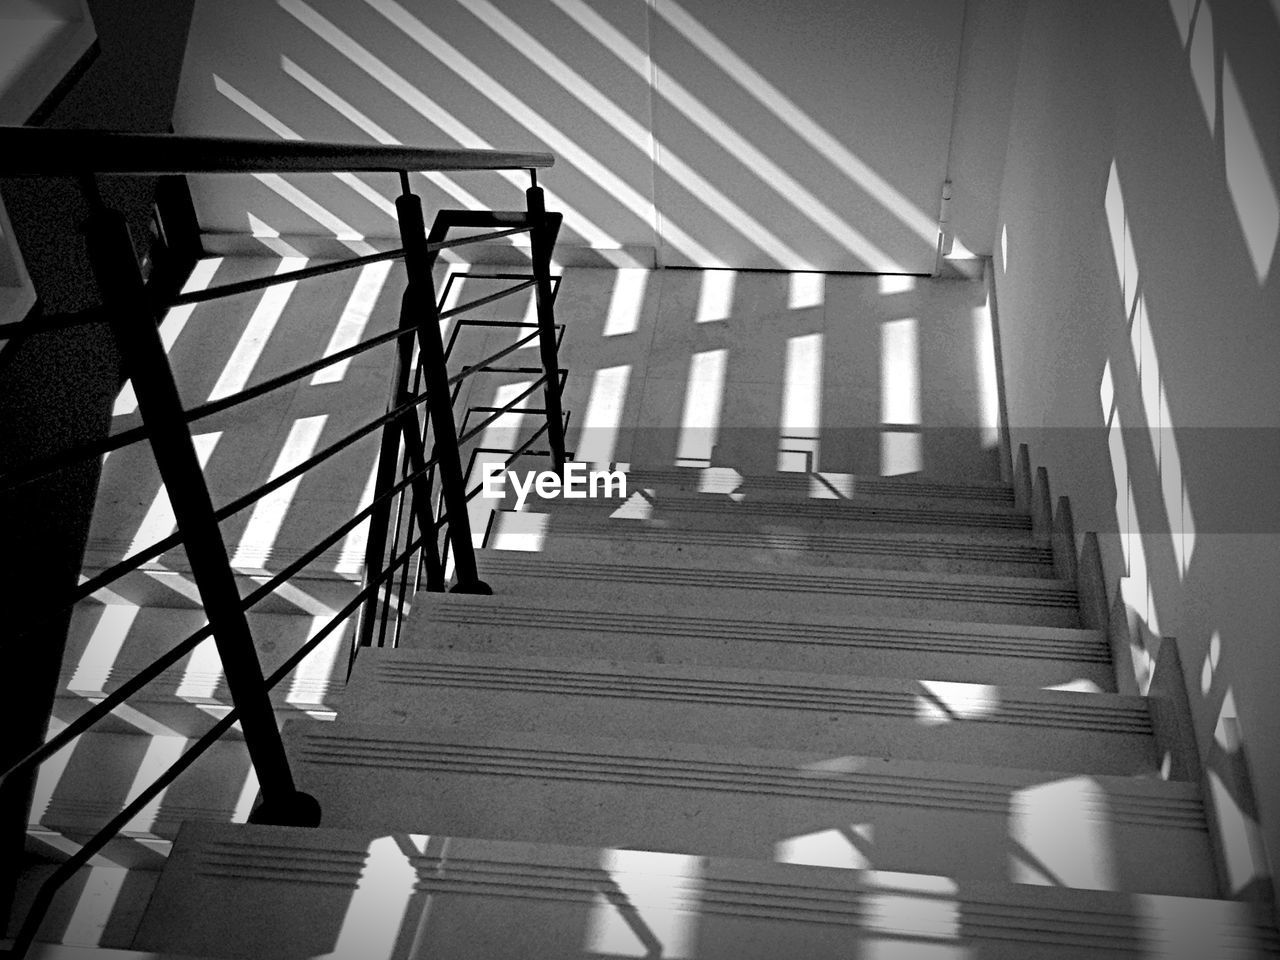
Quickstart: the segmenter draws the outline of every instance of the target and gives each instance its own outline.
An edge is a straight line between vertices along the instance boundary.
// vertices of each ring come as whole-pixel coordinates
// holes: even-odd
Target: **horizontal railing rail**
[[[227,138],[0,125],[0,177],[42,177],[91,173],[145,175],[212,173],[366,172],[531,170],[552,167],[555,158],[549,153],[463,148],[425,148],[405,146]]]
[[[218,739],[239,724],[261,790],[253,821],[314,826],[320,818],[319,806],[293,784],[269,693],[325,639],[355,618],[350,655],[371,644],[398,640],[411,588],[445,589],[445,562],[452,562],[454,590],[489,593],[476,568],[468,516],[470,462],[463,472],[459,447],[541,387],[544,398],[545,421],[505,459],[508,465],[543,438],[556,468],[563,468],[565,425],[559,402],[567,374],[555,361],[565,326],[556,323],[552,307],[560,280],[550,275],[550,252],[561,218],[545,212],[535,171],[554,162],[547,153],[280,142],[0,127],[0,177],[75,175],[89,202],[88,249],[105,305],[76,315],[4,325],[0,340],[105,320],[116,337],[142,422],[84,445],[0,470],[0,493],[93,458],[148,440],[177,519],[176,531],[89,575],[41,610],[46,622],[183,546],[208,621],[127,678],[88,698],[92,704],[41,743],[10,751],[0,772],[0,788],[30,783],[36,768],[101,723],[205,642],[216,643],[232,705],[169,767],[56,869],[39,890],[13,944],[18,957],[30,947],[57,890]],[[96,178],[102,174],[297,172],[387,171],[399,175],[400,244],[393,249],[179,294],[156,294],[144,285],[124,219],[104,204]],[[167,308],[189,306],[393,260],[402,260],[409,278],[396,327],[203,404],[184,408],[157,328]],[[385,410],[258,486],[215,508],[194,451],[192,424],[251,402],[332,366],[392,343],[391,388]],[[381,435],[373,494],[364,506],[273,574],[252,572],[253,588],[241,594],[242,572],[231,567],[220,525],[376,433]],[[279,667],[264,677],[246,615],[364,526],[368,531],[360,588]],[[526,210],[440,211],[429,233],[408,175],[416,170],[529,170]],[[506,289],[445,308],[450,286],[438,300],[432,274],[440,251],[512,237],[528,233],[532,272],[482,274],[511,282]],[[455,423],[454,404],[462,385],[478,374],[515,371],[538,375],[520,396],[497,408],[479,426]],[[516,328],[516,339],[451,373],[445,368],[462,328]],[[477,310],[532,289],[537,321],[516,322],[473,317]],[[507,366],[500,362],[536,341],[542,367]],[[441,321],[457,317],[447,348],[441,338]]]

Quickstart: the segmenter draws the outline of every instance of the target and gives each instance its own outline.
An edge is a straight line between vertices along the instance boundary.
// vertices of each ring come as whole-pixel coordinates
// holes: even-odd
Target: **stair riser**
[[[895,787],[862,778],[851,788],[836,786],[820,775],[757,779],[740,772],[718,780],[714,774],[692,775],[653,763],[642,772],[599,757],[566,769],[545,756],[503,760],[473,752],[438,762],[398,748],[334,752],[332,746],[291,736],[300,786],[320,799],[328,827],[415,830],[428,823],[432,833],[581,845],[617,846],[705,855],[772,859],[780,853],[778,844],[837,826],[871,824],[870,858],[877,869],[942,874],[959,880],[1049,882],[1011,854],[1008,836],[1035,817],[1035,838],[1022,838],[1033,859],[1047,860],[1054,875],[1070,886],[1094,886],[1193,896],[1212,896],[1211,883],[1185,864],[1208,862],[1209,848],[1203,821],[1186,812],[1162,819],[1145,814],[1114,820],[1103,802],[1082,802],[1067,795],[1046,806],[1020,802],[1005,790],[975,793],[958,783],[938,791],[907,782]],[[845,866],[867,865],[851,846],[847,859]]]
[[[649,508],[637,510],[630,505],[623,509],[618,518],[644,518],[664,523],[676,529],[728,531],[749,534],[793,532],[856,534],[861,533],[928,533],[973,535],[1029,541],[1031,534],[1030,520],[1020,515],[994,514],[986,512],[964,513],[950,510],[928,513],[913,506],[881,510],[851,507],[813,507],[803,510],[786,503],[680,500],[658,500]],[[601,520],[610,518],[621,510],[619,500],[530,500],[525,508],[550,514],[554,518],[562,513]]]
[[[580,693],[567,684],[546,681],[541,692],[513,689],[511,683],[484,686],[484,679],[441,681],[371,669],[372,677],[354,688],[344,721],[415,725],[431,724],[480,731],[521,730],[532,733],[629,738],[641,731],[646,739],[779,749],[801,744],[811,751],[1051,769],[1056,771],[1121,775],[1156,775],[1157,769],[1153,741],[1140,719],[1127,715],[1114,722],[1126,732],[1068,725],[1048,712],[1022,723],[1002,722],[997,712],[987,722],[959,719],[946,721],[927,697],[918,696],[913,717],[906,697],[881,696],[879,704],[832,708],[837,697],[810,696],[807,705],[799,694],[774,691],[774,697],[744,694],[733,704],[733,696],[712,689],[618,695]]]
[[[998,541],[986,548],[940,547],[898,539],[845,538],[850,542],[829,547],[836,537],[747,537],[715,532],[670,531],[629,521],[618,521],[590,529],[588,524],[549,530],[544,543],[559,554],[569,553],[581,558],[596,557],[606,561],[655,562],[690,562],[716,566],[747,565],[788,570],[879,569],[940,573],[1035,578],[1053,578],[1054,572],[1050,559],[1020,559],[1027,551],[1017,544],[1001,551]],[[489,543],[500,550],[527,550],[527,540],[498,536]],[[1015,549],[1019,559],[1001,559],[1001,555],[1012,555]]]
[[[734,477],[733,473],[701,470],[685,471],[666,471],[641,468],[627,472],[628,490],[652,489],[660,496],[724,496],[730,493],[742,495],[745,499],[797,503],[856,501],[876,504],[916,506],[928,508],[1008,511],[1014,508],[1013,487],[999,484],[953,484],[838,475],[783,473]]]
[[[737,609],[743,616],[795,609],[797,616],[812,614],[889,617],[1050,626],[1074,628],[1079,626],[1079,615],[1073,599],[1069,606],[1057,596],[1058,604],[1026,602],[984,602],[982,588],[963,589],[966,599],[940,599],[932,585],[902,587],[891,582],[861,584],[846,588],[816,574],[810,583],[765,581],[742,587],[733,587],[730,573],[714,586],[705,583],[699,570],[654,571],[654,582],[600,578],[587,571],[571,571],[547,565],[545,575],[514,575],[502,569],[505,564],[492,562],[490,553],[480,567],[481,573],[497,594],[507,597],[541,598],[559,603],[609,597],[619,617],[635,612],[669,609],[696,609],[708,600]],[[902,596],[909,589],[917,595]]]
[[[1082,680],[1105,691],[1114,690],[1114,672],[1108,663],[1064,657],[1029,656],[1008,646],[986,653],[974,650],[975,643],[959,650],[924,646],[901,649],[892,638],[855,643],[806,642],[802,632],[786,642],[754,639],[741,636],[717,637],[694,634],[671,635],[658,629],[630,631],[577,625],[478,624],[454,621],[435,621],[419,635],[406,633],[405,646],[521,656],[592,657],[654,663],[753,668],[878,677],[921,676],[929,679],[1044,687]]]

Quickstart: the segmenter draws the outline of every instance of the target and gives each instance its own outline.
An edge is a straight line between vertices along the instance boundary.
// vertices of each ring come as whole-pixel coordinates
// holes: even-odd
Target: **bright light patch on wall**
[[[297,477],[258,500],[254,507],[231,562],[236,569],[264,569],[301,479]],[[269,477],[274,478],[286,472],[311,456],[323,430],[328,415],[295,419]]]
[[[309,72],[283,55],[281,61],[283,71],[379,144],[398,145],[399,141],[365,114]],[[485,209],[483,202],[461,187],[451,178],[436,171],[425,171],[422,175],[431,183],[456,200],[464,209],[473,210]],[[514,247],[527,255],[529,249],[520,245],[518,237],[503,238]],[[456,262],[460,260],[452,250],[445,250],[440,253],[442,259]]]
[[[790,310],[797,310],[821,306],[824,302],[825,296],[825,274],[817,272],[791,272],[789,276],[789,290],[788,305]]]
[[[1100,403],[1103,414],[1104,423],[1110,423],[1114,409],[1114,386],[1111,369],[1111,363],[1109,359],[1105,361],[1099,384],[1099,395]]]
[[[717,435],[723,398],[727,351],[723,349],[695,353],[691,358],[676,457],[676,466],[709,467]]]
[[[1007,224],[1003,224],[1001,230],[1001,238],[1000,242],[1001,250],[1001,266],[1002,272],[1007,272],[1008,268],[1008,237]]]
[[[999,446],[1000,418],[998,380],[994,341],[993,320],[990,310],[989,294],[982,306],[973,309],[972,314],[974,329],[975,366],[979,390],[981,441],[985,448],[990,449]]]
[[[910,275],[898,274],[881,274],[878,278],[878,287],[880,295],[887,295],[904,292],[914,291],[916,284],[916,278]]]
[[[297,285],[297,281],[287,281],[268,288],[262,295],[208,398],[210,402],[243,390],[267,342],[284,311]],[[305,267],[307,260],[302,258],[283,258],[277,266],[275,276]]]
[[[782,863],[850,869],[872,869],[874,865],[863,849],[872,846],[873,824],[853,824],[841,829],[829,829],[781,840],[774,847],[774,861]]]
[[[734,290],[737,276],[736,271],[726,270],[703,270],[701,274],[701,284],[695,318],[695,323],[699,324],[728,319],[731,315]]]
[[[918,355],[915,321],[908,319],[882,324],[881,402],[883,423],[888,424],[913,424],[919,422],[920,410]],[[894,430],[886,427],[881,433],[881,476],[889,476],[920,472],[923,468],[923,448],[921,435],[915,430]]]
[[[633,333],[638,329],[640,316],[650,272],[643,268],[622,268],[614,271],[614,281],[603,331],[605,337],[620,336]]]
[[[806,143],[884,207],[929,246],[935,247],[938,225],[888,182],[825,130],[794,101],[787,97],[760,73],[673,0],[653,0],[652,7],[666,21]]]
[[[597,893],[587,922],[584,950],[588,955],[615,958],[692,958],[697,955],[697,922],[702,886],[700,856],[644,851],[607,849],[602,852],[601,867],[607,874],[610,893]]]
[[[787,344],[778,460],[777,467],[778,471],[809,472],[817,469],[822,385],[823,335],[816,333],[789,338]]]
[[[1137,290],[1137,268],[1136,257],[1116,165],[1114,160],[1111,165],[1105,199],[1105,206],[1108,225],[1124,307],[1125,318],[1131,315]]]
[[[881,475],[887,476],[921,471],[923,464],[922,438],[917,430],[894,430],[889,427],[920,424],[921,414],[920,369],[917,320],[912,317],[881,323],[881,421],[886,427],[881,434]]]
[[[1192,8],[1195,0],[1167,0],[1181,40],[1184,47],[1187,42],[1191,24]]]
[[[1100,815],[1109,805],[1107,794],[1091,777],[1079,776],[1028,787],[1014,792],[1010,804],[1009,834],[1015,845],[1009,865],[1009,879],[1016,883],[1107,890],[1116,890],[1117,878],[1112,839],[1105,817]],[[1019,846],[1026,855],[1019,855]]]
[[[1266,856],[1257,822],[1240,807],[1229,788],[1216,771],[1209,768],[1206,772],[1210,786],[1210,793],[1225,863],[1226,878],[1232,895],[1242,892],[1256,877],[1268,875]]]
[[[249,211],[246,215],[250,230],[250,235],[278,257],[283,258],[302,258],[303,254],[295,247],[282,239],[280,233]]]
[[[1194,22],[1189,51],[1189,61],[1192,78],[1201,102],[1203,113],[1210,135],[1214,132],[1216,121],[1216,71],[1213,21],[1211,9],[1207,0],[1201,0]]]
[[[1266,282],[1280,233],[1280,202],[1263,153],[1228,61],[1223,59],[1223,115],[1226,182],[1260,286]]]
[[[730,124],[712,111],[673,77],[650,59],[647,52],[636,45],[582,0],[553,0],[551,1],[686,116],[698,129],[718,143],[720,147],[755,172],[762,184],[772,188],[793,207],[802,213],[873,270],[889,272],[902,272],[901,266],[812,193]],[[716,261],[698,261],[710,265]]]
[[[608,467],[613,460],[631,369],[629,365],[597,369],[594,375],[578,441],[574,448],[576,459],[598,468]]]
[[[351,347],[359,342],[389,274],[392,264],[386,261],[368,265],[361,268],[355,285],[345,305],[324,353],[326,357]],[[310,379],[311,386],[341,381],[350,363],[347,359],[320,370]]]
[[[561,159],[575,168],[652,229],[656,229],[656,211],[652,201],[633,188],[576,141],[562,132],[481,67],[394,0],[364,0],[367,4],[385,17],[411,39],[541,141]],[[720,262],[711,252],[667,220],[664,226],[664,238],[697,263]]]
[[[548,48],[487,0],[467,0],[464,6],[486,25],[508,41],[512,48],[522,54],[586,106],[636,148],[655,161],[663,171],[784,268],[798,267],[804,259],[759,221],[672,151],[669,146],[655,142],[652,130],[639,122]],[[672,232],[671,220],[666,216],[661,221],[664,237]],[[675,239],[678,247],[684,245],[687,235],[677,229]],[[656,230],[659,224],[656,211],[651,226]]]
[[[279,6],[420,115],[461,146],[469,148],[493,148],[490,144],[363,46],[302,0],[278,0]],[[557,210],[563,214],[565,227],[576,233],[593,248],[602,251],[618,266],[640,266],[633,258],[621,251],[621,244],[544,186],[545,203],[548,209]],[[528,182],[524,172],[502,171],[500,175],[522,194]]]
[[[170,308],[161,322],[159,331],[165,352],[169,353],[195,309],[195,303]],[[220,257],[199,259],[182,288],[183,294],[204,290],[209,287],[217,270],[224,260]],[[113,416],[121,416],[133,413],[137,408],[137,400],[130,382],[126,382],[114,405]]]

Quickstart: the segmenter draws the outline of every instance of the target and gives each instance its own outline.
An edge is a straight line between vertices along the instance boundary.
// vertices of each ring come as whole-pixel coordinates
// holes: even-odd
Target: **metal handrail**
[[[451,404],[455,387],[477,372],[503,369],[494,364],[536,338],[545,368],[529,389],[502,409],[509,410],[541,385],[548,419],[511,457],[518,456],[545,434],[557,468],[563,466],[564,423],[558,408],[566,372],[554,363],[564,325],[556,325],[551,309],[558,283],[550,275],[550,249],[560,225],[560,215],[546,213],[534,170],[553,164],[550,154],[357,146],[0,127],[0,177],[76,175],[89,201],[89,256],[106,305],[86,318],[110,322],[135,388],[143,425],[7,472],[0,484],[14,486],[62,466],[148,438],[175,510],[179,530],[87,579],[63,599],[73,604],[184,542],[208,622],[95,702],[73,721],[0,772],[0,785],[22,776],[69,744],[211,637],[217,646],[232,703],[231,710],[43,883],[15,941],[19,956],[29,947],[58,886],[83,865],[219,737],[239,722],[263,796],[250,818],[256,822],[315,825],[320,807],[294,785],[268,692],[328,636],[361,609],[352,649],[371,643],[379,591],[386,586],[379,643],[384,641],[396,573],[400,574],[395,637],[398,642],[410,567],[428,571],[427,589],[444,589],[439,532],[446,529],[445,550],[453,546],[457,590],[490,592],[477,572],[466,507],[470,497],[458,450],[485,425],[459,435]],[[107,208],[98,189],[98,174],[130,174],[351,171],[396,171],[403,191],[397,203],[401,248],[161,299],[145,289],[123,216]],[[202,302],[402,257],[410,277],[398,327],[199,407],[184,409],[157,328],[166,307]],[[192,444],[191,423],[244,403],[383,344],[395,342],[391,396],[386,412],[232,502],[215,510]],[[242,597],[218,525],[378,429],[383,435],[372,501],[320,541]],[[263,677],[245,614],[365,522],[370,528],[360,591],[271,675]],[[435,298],[432,270],[440,250],[523,233],[531,234],[533,274],[509,289],[444,310]],[[408,170],[529,170],[532,180],[523,211],[442,211],[428,235]],[[534,331],[450,377],[439,322],[533,287],[538,315]],[[392,502],[400,498],[389,557],[385,555]],[[401,538],[406,506],[418,533]],[[486,232],[449,238],[452,229]],[[428,429],[434,437],[431,455],[425,454]],[[432,483],[440,478],[439,513]],[[426,427],[416,411],[426,406]]]
[[[15,126],[0,126],[0,177],[38,177],[92,174],[162,175],[204,173],[271,173],[531,170],[552,167],[555,158],[550,153],[460,148],[425,148],[405,146],[251,139]]]

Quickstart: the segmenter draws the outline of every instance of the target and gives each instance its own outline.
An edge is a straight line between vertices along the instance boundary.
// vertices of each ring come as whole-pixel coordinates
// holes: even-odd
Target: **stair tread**
[[[415,678],[497,679],[580,688],[602,696],[656,695],[768,699],[787,697],[814,709],[833,709],[840,704],[865,703],[870,709],[899,710],[920,700],[922,690],[942,700],[959,715],[1014,722],[1040,712],[1064,722],[1120,728],[1134,732],[1150,732],[1147,698],[1138,695],[897,678],[883,678],[713,666],[650,663],[586,657],[511,656],[432,649],[372,649],[358,657],[353,679],[380,677],[407,682]],[[342,719],[347,722],[358,707],[349,697],[342,705]]]
[[[569,657],[513,657],[442,650],[370,650],[359,656],[341,711],[344,721],[407,724],[628,738],[643,730],[645,739],[780,748],[803,744],[806,750],[849,751],[879,756],[1012,766],[1051,766],[1079,773],[1154,776],[1159,769],[1147,706],[1142,697],[967,683],[860,677],[715,666],[694,666]]]
[[[142,947],[177,944],[233,957],[330,954],[354,947],[350,934],[392,942],[417,928],[420,943],[433,950],[469,956],[552,958],[592,948],[580,940],[588,929],[619,944],[635,929],[672,933],[695,924],[698,949],[691,957],[773,957],[783,945],[813,958],[846,957],[855,940],[894,937],[946,937],[954,944],[982,943],[984,957],[1077,956],[1079,950],[1114,950],[1123,956],[1242,958],[1275,946],[1275,937],[1244,904],[1231,901],[1001,883],[957,883],[945,876],[562,844],[519,842],[417,833],[391,836],[380,830],[192,824],[184,828],[135,944]],[[348,923],[356,909],[367,911],[366,923]],[[580,942],[567,945],[560,935],[565,929]],[[1173,930],[1149,922],[1167,917]],[[414,890],[430,894],[429,899],[411,900]],[[772,936],[770,921],[787,920]]]

